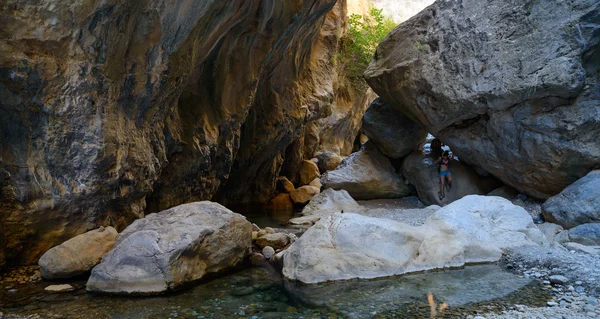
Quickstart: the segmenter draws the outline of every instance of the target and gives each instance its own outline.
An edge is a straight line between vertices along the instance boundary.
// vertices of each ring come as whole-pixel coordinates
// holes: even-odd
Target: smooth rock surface
[[[295,189],[295,188],[292,182],[288,180],[285,176],[282,176],[278,178],[278,187],[279,191],[286,193],[289,193]]]
[[[69,292],[74,290],[75,288],[69,284],[62,284],[58,285],[51,285],[47,286],[44,290],[48,292],[56,293]]]
[[[261,248],[269,246],[275,249],[281,249],[288,245],[289,240],[286,234],[282,233],[275,233],[271,234],[267,234],[256,239],[256,244]],[[264,256],[267,258],[269,257]]]
[[[568,229],[583,224],[593,222],[600,222],[600,170],[594,170],[564,189],[559,194],[548,199],[542,206],[542,212],[545,219],[554,223],[559,224]]]
[[[319,168],[320,173],[323,174],[328,171],[334,170],[338,167],[342,160],[342,157],[335,153],[331,152],[322,152],[318,154],[317,153],[318,162],[317,164]]]
[[[600,245],[600,223],[589,223],[587,224],[583,224],[568,230],[568,233],[570,241],[578,243],[585,245],[590,245],[595,246]]]
[[[491,262],[499,260],[502,255],[502,249],[522,245],[537,245],[547,243],[543,234],[536,228],[527,212],[523,209],[502,198],[471,195],[438,210],[423,226],[416,227],[386,219],[368,217],[351,213],[337,213],[323,218],[307,231],[285,251],[283,273],[287,278],[305,283],[311,283],[358,278],[373,278],[438,268],[455,267],[474,262]]]
[[[77,236],[65,242],[58,246],[52,248],[42,255],[38,263],[40,267],[41,274],[46,279],[53,279],[66,278],[80,275],[90,270],[99,263],[102,259],[114,246],[118,233],[114,228],[110,227],[96,229]]]
[[[298,225],[311,224],[319,220],[320,218],[334,213],[343,211],[348,212],[356,212],[362,209],[360,206],[345,190],[336,190],[329,188],[321,193],[313,197],[307,205],[303,209],[301,213],[302,217],[297,217],[290,220],[289,223],[293,225]]]
[[[414,122],[388,103],[378,97],[369,107],[364,115],[362,128],[363,132],[378,148],[383,154],[392,159],[396,159],[405,157],[418,148],[425,140],[427,136],[427,132],[421,125]]]
[[[452,149],[462,161],[485,170],[520,192],[537,199],[545,199],[558,193],[600,164],[600,111],[600,81],[598,77],[600,50],[600,8],[597,1],[532,1],[510,0],[492,2],[484,1],[459,0],[455,1],[438,1],[395,29],[379,44],[365,76],[368,83],[379,96],[420,124]]]
[[[360,151],[352,154],[341,162],[336,170],[327,172],[320,180],[325,188],[332,188],[336,190],[346,190],[355,200],[364,199],[397,198],[406,196],[410,194],[410,188],[405,184],[403,179],[395,173],[395,170],[388,158],[381,154],[375,146],[370,143],[366,143]]]
[[[468,195],[485,195],[500,185],[498,180],[490,176],[484,177],[477,174],[470,166],[466,165],[461,161],[451,160],[449,169],[452,177],[452,187],[449,189],[445,189],[445,199],[439,200],[440,184],[440,179],[437,164],[430,166],[427,165],[438,159],[424,154],[419,151],[415,151],[404,160],[402,166],[403,175],[416,189],[420,200],[427,205],[437,205],[442,206]]]
[[[310,183],[316,178],[320,177],[319,169],[316,163],[308,160],[303,160],[298,173],[298,180],[300,186],[308,185]]]
[[[117,294],[154,294],[166,292],[187,283],[200,279],[207,274],[219,272],[236,265],[243,260],[251,248],[252,225],[241,215],[234,213],[217,203],[203,201],[180,205],[135,221],[120,234],[114,249],[109,252],[98,266],[93,269],[87,284],[87,291]]]
[[[320,188],[312,186],[303,186],[296,189],[290,193],[291,198],[294,203],[296,204],[303,205],[307,203],[316,195],[320,193]]]
[[[505,185],[504,185],[495,189],[487,194],[489,196],[495,196],[504,198],[509,200],[513,200],[518,194],[516,190],[509,186]]]

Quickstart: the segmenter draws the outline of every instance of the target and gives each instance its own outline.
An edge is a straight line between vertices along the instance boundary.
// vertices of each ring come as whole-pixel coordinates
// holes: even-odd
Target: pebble
[[[549,281],[553,284],[559,284],[563,285],[568,283],[569,281],[569,279],[564,276],[560,275],[553,275],[549,277]]]

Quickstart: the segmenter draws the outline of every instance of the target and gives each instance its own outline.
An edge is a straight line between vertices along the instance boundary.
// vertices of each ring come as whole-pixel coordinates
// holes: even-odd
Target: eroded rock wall
[[[306,123],[322,115],[320,99],[310,100],[316,90],[301,87],[301,81],[310,75],[315,43],[326,17],[335,4],[336,0],[302,0],[282,1],[260,0],[204,1],[182,0],[102,1],[94,0],[57,2],[8,0],[0,5],[0,173],[0,268],[6,259],[13,263],[33,263],[48,248],[98,225],[113,225],[121,229],[137,217],[182,203],[212,198],[221,190],[221,197],[238,202],[267,199],[291,145],[302,148],[304,143],[298,143]]]
[[[469,0],[438,1],[391,32],[377,48],[374,59],[365,75],[370,86],[385,100],[394,105],[452,148],[461,160],[487,171],[514,188],[532,197],[543,199],[556,194],[600,164],[600,4],[596,0],[558,1],[515,0],[490,2]]]

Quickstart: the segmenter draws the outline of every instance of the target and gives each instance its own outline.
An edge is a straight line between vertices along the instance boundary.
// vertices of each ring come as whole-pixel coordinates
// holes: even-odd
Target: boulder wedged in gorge
[[[542,205],[542,214],[546,220],[560,225],[568,229],[583,224],[595,222],[600,222],[600,170],[594,170],[588,174],[567,187],[557,195],[550,198]]]
[[[545,237],[538,229],[527,212],[522,208],[502,198],[471,195],[438,210],[424,225],[416,227],[386,219],[368,217],[351,213],[338,213],[323,218],[310,228],[285,251],[283,258],[283,273],[286,278],[304,283],[315,283],[336,280],[383,277],[431,269],[462,266],[466,263],[493,262],[501,258],[503,249],[516,246],[548,244]]]
[[[596,1],[527,1],[513,0],[494,2],[457,0],[453,1],[438,1],[392,31],[379,45],[365,76],[368,83],[380,97],[400,110],[450,147],[461,160],[487,171],[518,191],[541,200],[555,195],[600,164],[600,111],[600,81],[598,77],[600,54],[600,4]]]
[[[155,294],[165,292],[202,278],[208,274],[220,272],[236,265],[244,259],[251,249],[252,239],[252,225],[241,215],[234,213],[217,203],[203,201],[180,205],[135,221],[120,234],[115,246],[93,270],[87,284],[87,290],[91,291],[116,294]]]
[[[404,159],[402,166],[403,175],[416,189],[419,199],[426,205],[437,205],[442,206],[468,195],[483,195],[487,194],[502,184],[496,178],[489,176],[485,177],[479,175],[469,166],[460,161],[455,160],[451,160],[449,169],[452,177],[452,188],[445,188],[445,198],[439,200],[440,184],[440,179],[437,164],[430,166],[427,165],[438,159],[427,155],[423,155],[420,151],[415,151]]]
[[[389,159],[380,153],[376,146],[368,142],[363,147],[360,151],[352,154],[343,160],[335,170],[327,172],[321,179],[324,188],[331,188],[337,190],[346,190],[355,200],[364,199],[399,198],[409,195],[411,190],[397,174]]]
[[[33,264],[49,248],[99,225],[112,225],[119,231],[137,218],[183,203],[220,197],[228,203],[267,202],[272,195],[281,166],[302,157],[305,124],[327,116],[334,96],[331,56],[337,54],[339,30],[344,23],[345,1],[326,0],[270,1],[262,0],[202,1],[166,0],[52,2],[7,0],[0,8],[0,20],[3,35],[0,40],[0,199],[0,262]]]
[[[421,125],[414,122],[401,113],[401,112],[380,98],[377,98],[369,107],[363,117],[363,124],[362,128],[363,132],[379,149],[385,156],[396,159],[405,157],[418,148],[425,140],[427,136],[427,132]]]
[[[41,271],[42,277],[46,279],[55,279],[66,278],[80,275],[90,270],[99,263],[102,259],[114,246],[118,232],[112,227],[101,228],[84,233],[48,250],[40,259],[38,263]]]

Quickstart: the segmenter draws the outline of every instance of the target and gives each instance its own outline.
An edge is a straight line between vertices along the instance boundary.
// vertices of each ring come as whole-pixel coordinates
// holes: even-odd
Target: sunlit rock
[[[38,263],[39,264],[42,276],[46,279],[53,279],[66,278],[80,275],[90,270],[99,263],[106,254],[113,248],[118,232],[112,227],[102,227],[77,236],[63,243],[48,250],[40,259]]]
[[[369,142],[365,145],[361,151],[352,154],[343,160],[341,164],[333,171],[329,171],[323,175],[321,182],[325,188],[332,188],[336,190],[345,190],[355,199],[401,198],[410,194],[410,188],[405,184],[403,179],[395,173],[395,170],[388,158],[381,154],[379,150]]]
[[[115,246],[93,270],[87,284],[87,291],[120,294],[155,294],[167,291],[202,278],[207,274],[216,273],[238,264],[251,249],[252,225],[242,216],[231,211],[216,203],[204,201],[177,206],[161,212],[149,215],[136,221],[125,229],[119,236]]]
[[[544,235],[537,229],[528,213],[522,208],[502,198],[471,195],[438,210],[423,226],[413,226],[386,219],[368,217],[351,213],[337,213],[323,218],[307,231],[285,251],[283,274],[289,279],[307,283],[314,283],[336,280],[382,277],[432,269],[463,266],[465,263],[492,262],[499,260],[502,255],[502,249],[524,245],[538,245],[547,243]]]
[[[595,1],[533,1],[509,0],[492,2],[458,0],[436,2],[392,31],[379,45],[365,74],[366,81],[380,97],[420,124],[452,149],[462,161],[485,170],[520,192],[537,199],[545,199],[558,193],[600,164],[600,93],[598,75],[600,55],[600,8]]]
[[[583,224],[600,221],[600,170],[595,170],[575,182],[567,187],[559,194],[548,199],[542,206],[542,212],[545,219],[549,221],[560,225],[568,229]]]

